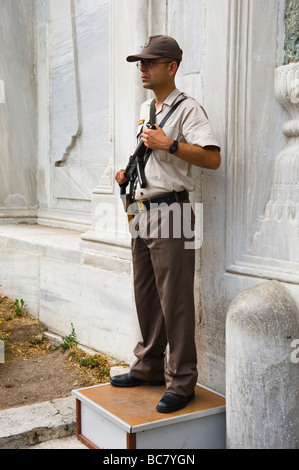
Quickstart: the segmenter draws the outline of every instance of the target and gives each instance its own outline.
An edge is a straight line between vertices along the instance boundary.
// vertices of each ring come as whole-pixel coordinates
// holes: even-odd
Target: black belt
[[[173,192],[167,193],[158,197],[145,200],[140,200],[136,201],[136,202],[138,206],[138,210],[149,210],[153,204],[157,204],[158,205],[163,203],[169,205],[174,204],[172,203],[183,201],[188,199],[189,197],[189,193],[185,190],[178,192]]]

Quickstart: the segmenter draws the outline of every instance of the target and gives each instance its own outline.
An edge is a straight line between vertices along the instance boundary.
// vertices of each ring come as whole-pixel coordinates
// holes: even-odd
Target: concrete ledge
[[[74,435],[75,436],[71,436],[58,439],[52,439],[41,443],[34,446],[26,447],[27,446],[21,448],[23,449],[53,449],[58,450],[83,449],[88,450],[88,447],[86,446]]]
[[[123,266],[122,269],[129,274],[132,272],[127,267],[131,260],[131,255],[130,244],[125,245],[114,243],[108,244],[103,241],[96,243],[94,239],[87,243],[81,232],[73,230],[39,225],[20,224],[16,225],[10,224],[4,225],[0,223],[0,244],[12,249],[29,252],[43,256],[73,262],[86,264],[111,270],[111,259],[116,263],[116,270],[118,271],[122,262]],[[107,261],[108,257],[110,260],[110,265]]]
[[[25,225],[0,225],[0,243],[5,245],[9,249],[31,252],[43,256],[47,256],[51,258],[61,259],[67,261],[80,262],[80,251],[79,247],[80,241],[80,232],[64,229],[60,229],[36,225]]]
[[[0,411],[0,449],[18,449],[32,446],[54,439],[58,439],[74,435],[76,426],[75,401],[73,397],[68,397],[54,400],[50,402],[46,402]]]

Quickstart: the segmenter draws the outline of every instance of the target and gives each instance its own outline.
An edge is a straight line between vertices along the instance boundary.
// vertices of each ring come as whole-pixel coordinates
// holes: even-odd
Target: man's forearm
[[[211,146],[205,147],[201,147],[196,145],[192,145],[180,142],[178,144],[178,149],[173,155],[193,165],[198,166],[203,168],[216,170],[220,167],[221,159],[220,153],[218,147]],[[173,142],[172,138],[165,142],[164,150],[168,151]]]
[[[191,145],[179,142],[178,146],[178,150],[173,155],[193,165],[208,169],[216,170],[219,168],[221,161],[220,153],[218,147],[200,147],[195,145]]]

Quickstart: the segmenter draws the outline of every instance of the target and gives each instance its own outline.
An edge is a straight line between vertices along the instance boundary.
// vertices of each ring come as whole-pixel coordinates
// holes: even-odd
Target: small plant
[[[32,345],[39,345],[43,343],[44,338],[43,334],[40,334],[35,336],[30,339],[29,338],[29,343]]]
[[[75,329],[73,325],[73,323],[71,323],[72,328],[71,333],[70,335],[63,337],[62,338],[63,341],[60,347],[64,353],[67,349],[70,349],[75,346],[76,346],[78,342],[76,336]]]
[[[76,347],[71,350],[71,355],[78,364],[81,370],[86,370],[84,371],[93,370],[96,374],[98,379],[102,381],[109,376],[110,372],[110,368],[108,359],[106,356],[97,354],[91,355],[85,352],[79,348]]]
[[[109,370],[107,360],[99,355],[91,355],[91,356],[87,354],[82,351],[82,353],[77,352],[76,360],[81,366],[86,367],[91,369],[96,368],[100,370],[102,374],[108,374]]]
[[[22,298],[20,301],[19,299],[15,299],[14,306],[15,314],[20,317],[23,314],[27,313],[27,306]]]

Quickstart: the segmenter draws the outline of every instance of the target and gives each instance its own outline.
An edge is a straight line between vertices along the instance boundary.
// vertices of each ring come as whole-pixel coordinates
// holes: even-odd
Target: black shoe
[[[165,385],[165,381],[164,379],[159,381],[147,381],[140,379],[137,378],[133,376],[129,373],[125,373],[127,374],[123,374],[117,375],[111,378],[110,383],[112,385],[116,387],[135,387],[140,385],[144,385],[157,386]]]
[[[161,399],[156,408],[157,411],[163,413],[168,413],[172,412],[177,411],[185,407],[191,400],[195,398],[195,394],[194,391],[191,395],[187,396],[184,396],[176,394],[167,391]]]

